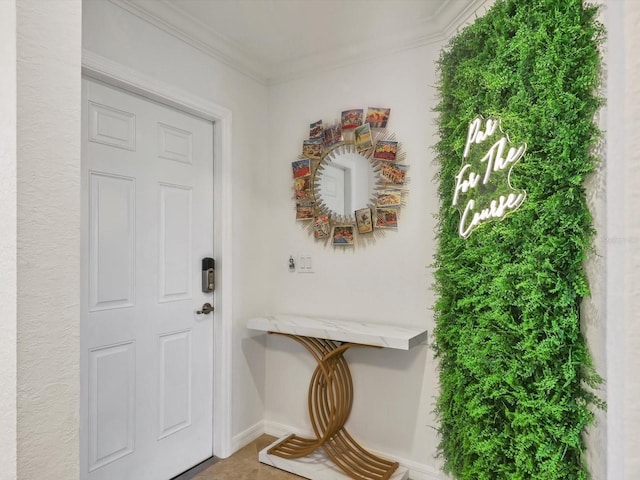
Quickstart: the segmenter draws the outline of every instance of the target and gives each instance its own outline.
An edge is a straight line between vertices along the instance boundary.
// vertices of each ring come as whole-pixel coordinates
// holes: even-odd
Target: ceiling
[[[445,39],[455,27],[475,13],[486,2],[483,0],[110,0],[113,2],[264,84],[277,83],[324,69],[332,68]]]

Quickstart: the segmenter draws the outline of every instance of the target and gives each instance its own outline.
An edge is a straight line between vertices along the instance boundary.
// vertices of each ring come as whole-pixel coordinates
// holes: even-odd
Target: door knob
[[[202,307],[202,310],[198,311],[196,311],[196,314],[208,314],[214,311],[214,307],[209,303],[204,303]]]

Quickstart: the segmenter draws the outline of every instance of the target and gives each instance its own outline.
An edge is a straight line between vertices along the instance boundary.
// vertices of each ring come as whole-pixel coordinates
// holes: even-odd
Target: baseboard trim
[[[236,435],[232,437],[231,447],[232,453],[234,453],[247,445],[252,442],[265,433],[265,421],[260,421]]]
[[[265,433],[276,437],[280,437],[291,433],[302,436],[309,436],[313,435],[311,431],[306,431],[277,422],[266,420],[265,419],[264,424]]]
[[[450,478],[433,466],[429,465],[391,455],[387,453],[378,451],[371,449],[372,453],[397,461],[403,467],[408,468],[410,480],[444,480]],[[277,437],[281,437],[293,433],[302,436],[313,436],[312,431],[307,431],[280,423],[267,420],[263,422],[263,433]]]

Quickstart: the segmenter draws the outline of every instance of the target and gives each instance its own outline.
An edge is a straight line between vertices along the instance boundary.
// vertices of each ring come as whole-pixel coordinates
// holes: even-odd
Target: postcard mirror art
[[[362,109],[344,110],[337,121],[326,125],[321,119],[309,125],[309,136],[302,144],[302,153],[292,164],[296,220],[303,222],[315,239],[337,247],[353,247],[360,241],[383,234],[386,230],[398,228],[398,216],[406,195],[408,178],[400,143],[386,129],[390,114],[390,108],[369,107],[366,111]]]

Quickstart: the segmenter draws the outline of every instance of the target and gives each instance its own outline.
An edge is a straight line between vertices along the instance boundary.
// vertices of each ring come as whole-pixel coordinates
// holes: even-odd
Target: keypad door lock
[[[215,261],[213,258],[205,257],[202,261],[202,289],[203,293],[210,293],[214,291],[215,287]]]

